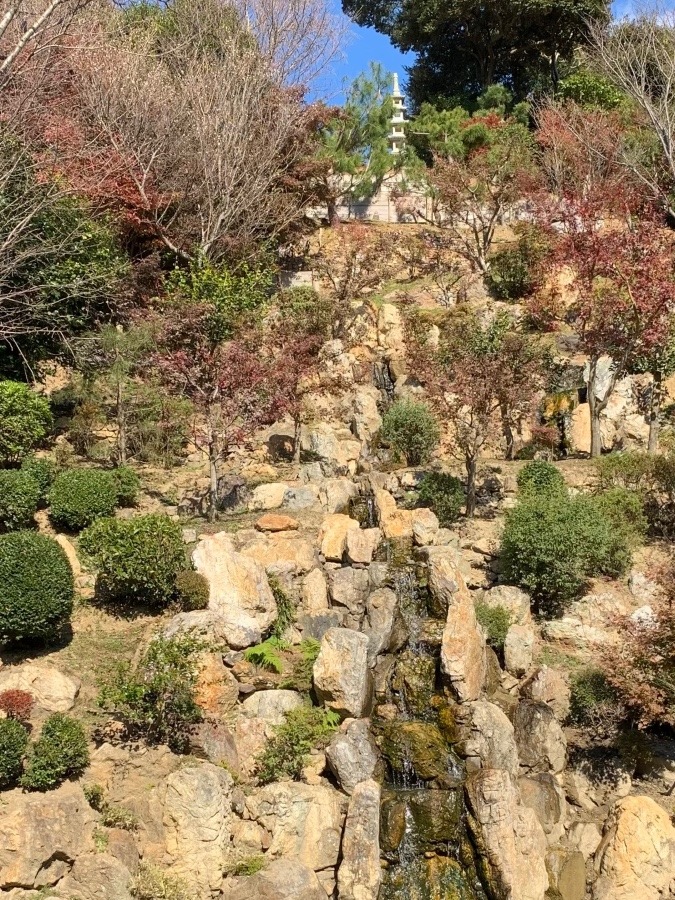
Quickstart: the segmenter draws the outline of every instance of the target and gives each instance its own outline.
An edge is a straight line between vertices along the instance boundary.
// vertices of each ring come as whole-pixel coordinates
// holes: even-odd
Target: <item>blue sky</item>
[[[403,54],[393,47],[388,39],[372,29],[360,28],[350,22],[351,39],[346,49],[344,58],[335,65],[335,86],[337,91],[361,72],[367,69],[371,60],[379,62],[389,71],[398,71],[403,81],[405,77],[404,67],[414,61],[414,54]],[[618,16],[629,14],[632,7],[632,0],[617,0],[613,4],[614,14]],[[340,0],[333,0],[337,9],[341,9]],[[675,5],[675,0],[669,0],[668,6]]]

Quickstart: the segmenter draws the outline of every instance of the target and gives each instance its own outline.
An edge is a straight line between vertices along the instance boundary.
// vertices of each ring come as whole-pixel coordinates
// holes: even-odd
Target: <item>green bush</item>
[[[31,790],[48,790],[56,787],[67,778],[81,774],[89,764],[89,754],[86,735],[83,727],[79,721],[61,713],[54,713],[45,721],[39,738],[29,755],[25,773],[21,780],[21,785]]]
[[[0,788],[12,787],[18,780],[22,773],[23,761],[28,742],[28,733],[25,727],[14,718],[0,719]]]
[[[121,665],[113,678],[103,687],[99,696],[99,705],[117,716],[126,726],[131,736],[142,737],[151,744],[166,744],[176,752],[184,752],[189,746],[190,727],[201,719],[201,710],[195,699],[198,670],[198,655],[202,645],[189,635],[171,639],[159,638],[154,639],[133,671],[129,665]]]
[[[32,527],[40,498],[40,487],[32,476],[24,472],[16,470],[2,470],[0,474],[0,522],[8,530]]]
[[[111,474],[117,491],[117,505],[125,507],[131,507],[135,505],[140,487],[140,479],[136,472],[128,466],[120,466],[112,470]]]
[[[306,285],[281,290],[275,297],[275,301],[282,319],[290,322],[305,333],[314,334],[329,338],[338,312],[335,300],[326,294],[320,294],[313,288]]]
[[[571,498],[564,495],[542,496],[535,495],[526,497],[507,514],[501,548],[502,571],[505,582],[520,586],[531,594],[537,608],[546,615],[557,614],[564,605],[579,595],[589,577],[615,571],[620,557],[625,561],[630,558],[629,548],[615,535],[609,522],[602,513],[594,498],[583,496]]]
[[[635,451],[615,453],[600,457],[594,460],[594,465],[598,481],[598,490],[605,491],[615,487],[620,487],[635,491],[639,491],[648,487],[651,482],[655,458],[652,454]]]
[[[486,279],[487,287],[495,298],[499,300],[514,302],[530,295],[537,285],[536,266],[546,252],[546,244],[542,239],[541,234],[531,228],[526,230],[515,247],[505,248],[491,256],[489,271]]]
[[[525,465],[517,475],[517,485],[522,495],[550,496],[564,494],[566,490],[564,478],[556,466],[549,462],[538,460],[533,460]]]
[[[300,778],[308,755],[312,749],[325,747],[339,724],[339,715],[327,709],[306,704],[284,713],[285,719],[284,723],[276,727],[275,733],[257,760],[256,774],[260,784],[267,784],[285,778],[296,780]]]
[[[72,611],[74,595],[74,583],[72,571],[65,553],[56,541],[49,537],[31,531],[20,531],[0,536],[0,640],[7,642],[29,639],[47,640],[55,637],[58,631],[69,618]]]
[[[619,574],[627,569],[630,564],[633,550],[642,544],[647,532],[648,522],[643,509],[643,501],[641,495],[625,488],[615,487],[595,497],[595,501],[601,513],[610,524],[613,537],[613,546],[610,552],[610,573],[614,571]]]
[[[27,385],[12,381],[0,381],[0,461],[5,463],[18,461],[28,454],[32,449],[43,441],[53,424],[53,420],[48,400],[29,389]]]
[[[494,649],[500,651],[503,649],[507,633],[511,623],[511,614],[509,610],[501,606],[492,606],[482,602],[477,602],[475,606],[476,618],[485,631],[488,644]]]
[[[603,671],[595,668],[586,668],[574,674],[571,680],[570,713],[570,719],[574,724],[587,726],[600,724],[615,718],[619,701],[617,693],[609,683]]]
[[[203,575],[191,570],[179,571],[176,577],[175,584],[176,597],[182,609],[186,611],[202,610],[207,608],[210,594],[210,589],[208,581]]]
[[[456,521],[460,514],[461,508],[465,501],[465,492],[461,481],[454,476],[444,473],[428,473],[423,477],[418,490],[418,497],[421,502],[430,506],[436,515],[442,527],[447,527]]]
[[[50,459],[42,457],[40,458],[31,455],[22,460],[21,471],[30,476],[38,483],[40,490],[40,500],[46,499],[49,489],[52,484],[56,474],[56,467],[54,462]]]
[[[427,404],[411,400],[400,400],[391,405],[384,415],[380,434],[382,439],[399,455],[404,457],[409,465],[415,466],[427,461],[440,440],[440,429],[437,421]]]
[[[101,519],[94,523],[81,534],[79,545],[91,558],[98,571],[97,587],[103,598],[108,600],[141,602],[151,605],[163,605],[171,600],[175,592],[177,575],[185,568],[186,560],[180,525],[165,515],[153,514],[126,519]]]
[[[110,472],[93,469],[71,469],[58,474],[49,493],[50,514],[53,521],[58,525],[74,531],[84,528],[99,518],[112,515],[117,504],[117,487]]]

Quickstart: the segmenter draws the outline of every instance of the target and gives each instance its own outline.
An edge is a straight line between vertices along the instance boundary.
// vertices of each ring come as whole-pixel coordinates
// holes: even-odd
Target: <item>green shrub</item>
[[[84,531],[80,537],[80,546],[91,558],[98,571],[97,587],[103,597],[110,600],[143,602],[152,605],[165,605],[174,595],[177,575],[185,568],[185,552],[180,526],[166,515],[144,515],[125,520],[113,519],[100,519]]]
[[[182,609],[186,611],[204,610],[208,607],[210,592],[209,582],[204,576],[192,570],[179,571],[175,581],[175,590],[177,599]]]
[[[22,462],[21,467],[21,471],[30,476],[38,483],[40,490],[40,500],[46,499],[49,489],[52,484],[56,474],[56,467],[54,462],[50,459],[42,457],[28,456]]]
[[[15,719],[0,719],[0,788],[10,787],[17,782],[22,773],[23,761],[28,742],[28,733],[25,727]]]
[[[286,646],[282,640],[272,635],[271,637],[259,644],[248,648],[244,652],[244,658],[249,662],[262,668],[281,674],[283,670],[283,661],[278,651],[286,649]]]
[[[609,454],[595,459],[594,464],[598,481],[598,490],[605,491],[617,487],[638,491],[648,487],[651,481],[655,457],[650,454],[636,451]]]
[[[230,876],[249,877],[256,874],[265,868],[267,861],[264,854],[259,853],[242,857],[226,867],[224,874]]]
[[[116,487],[117,495],[117,504],[124,507],[131,507],[135,505],[140,487],[140,479],[136,472],[128,466],[120,466],[112,470],[111,474]]]
[[[129,665],[121,665],[116,674],[102,689],[99,696],[99,706],[115,714],[125,725],[130,735],[142,737],[151,744],[166,744],[176,752],[184,752],[189,744],[189,732],[192,725],[201,720],[201,710],[196,701],[195,695],[198,673],[198,655],[202,645],[189,635],[170,639],[160,637],[153,640],[133,671]]]
[[[305,333],[318,335],[329,339],[338,312],[335,300],[326,294],[320,294],[313,288],[306,285],[281,290],[274,299],[282,319],[290,322]]]
[[[300,656],[295,660],[292,671],[291,677],[282,683],[281,687],[296,690],[303,693],[310,693],[313,682],[313,666],[319,654],[321,645],[318,640],[312,638],[308,638],[301,641],[299,648]]]
[[[324,708],[315,707],[307,704],[284,713],[285,722],[275,728],[275,733],[257,760],[256,773],[260,784],[267,784],[284,778],[299,779],[307,757],[312,749],[325,747],[340,722],[338,714]]]
[[[130,887],[130,894],[137,900],[194,900],[194,893],[185,882],[172,876],[153,865],[141,860],[136,874],[132,880]]]
[[[546,252],[546,244],[542,239],[541,234],[529,227],[524,233],[515,247],[508,247],[491,256],[489,271],[486,279],[487,287],[495,298],[499,300],[515,302],[531,294],[537,285],[536,266]]]
[[[25,773],[21,780],[21,785],[31,790],[48,790],[56,787],[67,778],[81,774],[89,764],[89,754],[86,735],[83,727],[80,722],[62,713],[54,713],[44,722],[39,739],[34,745],[28,759]]]
[[[93,469],[72,469],[60,473],[55,479],[49,494],[50,514],[53,521],[58,525],[74,531],[83,529],[99,518],[112,515],[117,504],[117,487],[110,472]]]
[[[503,649],[507,633],[511,623],[511,614],[509,610],[501,606],[492,606],[482,602],[477,602],[475,606],[476,618],[485,631],[488,644],[494,649],[500,651]]]
[[[457,520],[465,500],[465,492],[461,481],[454,476],[444,473],[427,473],[423,478],[419,486],[418,497],[421,502],[430,506],[436,515],[442,527],[447,527]]]
[[[32,527],[40,498],[40,487],[33,477],[25,472],[14,470],[1,470],[0,475],[0,523],[9,530]]]
[[[555,465],[549,462],[538,460],[533,460],[525,465],[517,475],[517,483],[519,490],[523,496],[529,495],[546,496],[558,495],[566,492],[564,477]]]
[[[593,498],[582,496],[571,498],[564,495],[542,496],[528,496],[507,514],[501,549],[502,572],[505,582],[520,586],[531,594],[538,609],[546,614],[556,614],[567,603],[579,595],[589,577],[616,570],[618,555],[628,559],[630,555],[627,545],[620,546],[620,541]]]
[[[384,415],[380,434],[382,439],[399,455],[404,457],[409,465],[415,466],[427,461],[440,440],[440,429],[437,421],[427,404],[411,400],[400,400],[391,405]]]
[[[27,385],[12,381],[0,381],[0,461],[5,463],[19,461],[44,440],[52,426],[53,420],[48,400],[29,389]]]
[[[602,514],[609,523],[612,531],[614,545],[610,553],[610,570],[619,574],[627,569],[631,561],[632,551],[642,544],[647,532],[648,522],[643,509],[643,501],[641,495],[625,488],[615,487],[595,497],[595,501]]]
[[[27,639],[47,640],[55,637],[61,627],[69,618],[72,611],[74,596],[74,582],[71,567],[63,550],[55,540],[44,535],[28,531],[20,531],[0,536],[0,641],[9,642]]]
[[[615,717],[619,702],[617,693],[609,683],[603,671],[595,668],[586,668],[574,674],[571,681],[570,712],[570,720],[577,725],[597,725]]]

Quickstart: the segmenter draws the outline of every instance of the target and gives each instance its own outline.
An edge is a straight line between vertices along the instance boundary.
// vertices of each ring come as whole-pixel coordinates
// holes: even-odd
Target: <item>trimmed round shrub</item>
[[[208,580],[200,573],[190,570],[178,572],[175,583],[176,597],[182,609],[186,611],[202,610],[207,608],[209,599],[210,591]]]
[[[140,485],[140,479],[136,472],[128,466],[120,466],[110,472],[116,485],[118,505],[125,507],[133,507],[136,503]]]
[[[58,525],[74,531],[87,527],[98,518],[111,516],[116,507],[118,494],[116,482],[110,472],[94,469],[72,469],[61,473],[56,478],[49,493],[50,514],[53,521]]]
[[[0,719],[0,788],[10,787],[17,782],[22,772],[23,760],[28,742],[28,734],[26,728],[14,718]]]
[[[438,422],[427,404],[411,400],[401,400],[394,403],[384,415],[380,434],[383,441],[398,454],[404,457],[409,465],[418,465],[428,460],[432,452],[439,443],[440,433]]]
[[[56,468],[55,464],[51,459],[32,456],[28,456],[22,462],[21,467],[21,471],[29,475],[38,483],[40,490],[40,501],[45,499],[56,475]]]
[[[19,531],[0,536],[0,640],[6,643],[22,640],[51,640],[71,615],[74,596],[74,581],[71,567],[63,550],[54,539],[32,531]]]
[[[588,578],[611,571],[615,563],[618,550],[617,537],[593,498],[582,496],[571,498],[565,495],[543,496],[528,496],[507,514],[501,548],[502,573],[505,581],[523,588],[531,594],[539,611],[554,616],[569,602],[580,594]],[[624,543],[625,556],[629,559],[629,552]]]
[[[6,713],[7,717],[21,721],[28,721],[36,700],[30,692],[19,689],[8,689],[0,693],[0,709]]]
[[[456,477],[446,473],[427,473],[419,484],[418,497],[421,502],[430,506],[436,515],[441,526],[445,527],[455,522],[458,518],[462,507],[465,501],[465,492],[462,482]]]
[[[9,530],[15,530],[32,526],[40,499],[40,487],[32,476],[24,472],[16,470],[2,470],[0,474],[0,522]]]
[[[85,731],[80,722],[62,713],[55,713],[48,717],[43,726],[38,740],[34,745],[28,759],[25,773],[21,780],[21,785],[30,790],[44,791],[55,788],[67,778],[81,774],[89,764],[89,753]]]
[[[25,456],[46,437],[53,424],[53,420],[48,399],[32,391],[23,383],[11,381],[0,381],[0,460],[7,462],[16,462]]]
[[[186,559],[180,526],[166,515],[144,515],[125,520],[102,519],[94,523],[81,534],[79,545],[91,558],[98,571],[97,588],[104,599],[147,603],[151,605],[164,605],[174,596],[177,574],[185,569]]]
[[[549,462],[538,460],[533,460],[525,465],[517,475],[517,484],[521,494],[526,495],[548,496],[564,494],[566,490],[564,478],[556,466]]]

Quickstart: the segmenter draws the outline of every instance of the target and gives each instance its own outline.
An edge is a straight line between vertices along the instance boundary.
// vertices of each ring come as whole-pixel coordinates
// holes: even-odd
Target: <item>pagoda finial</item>
[[[401,97],[403,96],[400,91],[399,85],[398,74],[393,72],[393,87],[392,96],[397,97]]]

